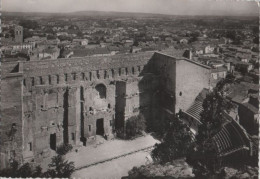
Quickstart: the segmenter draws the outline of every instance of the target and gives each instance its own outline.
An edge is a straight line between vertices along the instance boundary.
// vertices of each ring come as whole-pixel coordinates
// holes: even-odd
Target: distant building
[[[238,110],[239,114],[240,124],[246,129],[249,134],[254,135],[258,135],[259,133],[259,113],[260,115],[259,108],[259,97],[257,92],[256,94],[252,95],[250,95],[248,102],[242,103],[239,106]]]
[[[88,40],[86,39],[73,39],[73,41],[71,42],[76,43],[83,46],[88,45]]]
[[[211,82],[211,86],[213,87],[217,86],[216,85],[220,80],[225,78],[227,74],[227,68],[223,67],[218,67],[220,68],[212,68],[211,71],[211,80],[210,78]]]
[[[186,39],[180,39],[179,43],[180,41],[180,44],[187,44],[188,42],[188,40]]]
[[[47,37],[44,37],[35,36],[31,37],[24,39],[24,42],[29,43],[31,43],[35,45],[39,43],[46,42],[47,41]]]
[[[15,42],[18,43],[23,43],[23,27],[21,26],[15,26],[14,32],[15,34]]]
[[[213,53],[215,48],[216,47],[212,47],[208,45],[208,46],[205,47],[204,52],[206,54]]]
[[[43,50],[43,51],[38,54],[38,58],[39,60],[46,59],[57,59],[59,57],[60,53],[60,49],[57,47],[49,47]]]
[[[235,68],[236,70],[242,72],[243,73],[247,73],[253,69],[253,65],[251,63],[243,62],[238,62],[237,64],[236,62]]]

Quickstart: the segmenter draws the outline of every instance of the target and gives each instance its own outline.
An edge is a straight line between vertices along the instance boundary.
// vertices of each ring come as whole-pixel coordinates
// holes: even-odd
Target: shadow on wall
[[[161,63],[163,64],[158,67],[157,61],[155,64],[156,52],[147,64],[142,71],[139,76],[143,77],[139,82],[138,87],[140,92],[139,101],[140,106],[139,107],[139,113],[143,115],[146,120],[147,132],[155,133],[156,136],[160,136],[160,134],[163,134],[164,130],[167,126],[167,120],[171,119],[171,114],[174,115],[174,99],[173,95],[169,93],[166,89],[166,84],[169,79],[166,74],[166,64]],[[164,110],[172,111],[172,113],[165,113]]]
[[[126,73],[130,73],[134,74],[138,72],[136,70],[140,71],[138,77],[142,79],[138,81],[137,88],[134,87],[135,84],[128,83],[125,81],[116,81],[116,93],[115,122],[115,126],[116,132],[118,137],[126,139],[127,138],[126,133],[126,128],[127,120],[133,117],[138,117],[139,114],[145,118],[148,131],[152,131],[153,108],[153,104],[157,104],[156,100],[158,99],[152,97],[157,90],[158,83],[156,76],[157,75],[153,76],[152,63],[153,56],[146,65],[142,69],[140,66],[136,68],[132,68],[132,70]],[[138,95],[139,100],[135,102],[135,95]],[[129,88],[133,88],[134,88],[129,95]],[[131,125],[139,125],[136,123]]]
[[[154,54],[149,62],[144,67],[144,68],[140,74],[142,78],[139,82],[138,87],[140,92],[139,101],[140,106],[139,107],[139,113],[143,115],[146,121],[147,131],[148,132],[154,132],[157,134],[164,131],[161,129],[164,129],[166,123],[164,122],[164,118],[166,118],[163,114],[162,107],[165,106],[170,99],[164,92],[165,82],[166,80],[162,74],[163,70],[161,66],[159,69],[156,63],[155,64],[156,54]],[[168,106],[174,106],[169,104]]]

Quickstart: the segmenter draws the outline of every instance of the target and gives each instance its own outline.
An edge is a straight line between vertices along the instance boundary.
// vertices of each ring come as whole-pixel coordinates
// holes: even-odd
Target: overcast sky
[[[134,12],[157,13],[163,14],[184,15],[235,15],[252,14],[256,14],[259,12],[257,3],[252,1],[251,2],[245,1],[223,0],[159,0],[2,0],[2,10],[5,11],[30,12],[64,12],[83,11],[87,10],[104,11]]]

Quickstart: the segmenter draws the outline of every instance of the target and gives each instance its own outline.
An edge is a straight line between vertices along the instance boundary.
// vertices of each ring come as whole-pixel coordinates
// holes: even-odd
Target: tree
[[[260,27],[256,26],[252,28],[252,32],[256,35],[258,36],[259,34],[259,28]]]
[[[17,177],[17,171],[19,166],[18,162],[14,160],[14,162],[13,160],[10,164],[10,168],[6,168],[0,171],[0,176],[3,177],[13,177],[11,178]]]
[[[25,39],[33,36],[33,33],[27,29],[24,29],[23,34],[23,38]]]
[[[189,149],[193,142],[192,141],[192,134],[188,126],[178,117],[180,115],[176,115],[173,120],[170,121],[168,131],[167,129],[166,134],[163,138],[161,143],[160,144],[156,144],[154,149],[152,152],[152,156],[154,160],[160,163],[164,163],[171,162],[176,159],[183,157],[185,157]]]
[[[56,39],[56,36],[54,35],[47,35],[47,40],[51,40]]]
[[[22,165],[19,167],[19,165],[17,161],[13,161],[10,168],[5,168],[7,169],[0,170],[0,176],[3,177],[10,177],[14,178],[19,177],[25,178],[30,177],[36,178],[37,177],[50,177],[55,178],[53,177],[65,178],[69,178],[74,171],[75,171],[74,162],[72,162],[64,161],[63,157],[60,155],[53,157],[51,163],[49,164],[49,168],[46,172],[42,173],[42,168],[39,166],[33,167],[30,163],[26,163]]]
[[[37,166],[36,167],[33,173],[32,177],[34,178],[42,176],[42,169],[39,165]]]
[[[45,178],[46,177],[50,177],[55,178],[53,177],[64,178],[69,178],[74,171],[75,171],[75,167],[73,162],[64,161],[63,157],[60,155],[53,157],[51,163],[47,166],[49,166],[49,169],[43,174]]]
[[[146,130],[146,122],[143,115],[139,114],[138,116],[134,116],[129,118],[126,122],[126,138],[133,138],[137,136],[142,134],[142,132]]]
[[[69,40],[67,41],[72,41],[72,37],[61,35],[59,36],[58,37],[58,38],[60,41],[64,41]]]
[[[55,33],[53,29],[51,28],[53,27],[46,27],[44,31],[46,33],[50,34],[54,34]]]
[[[255,44],[259,44],[259,37],[257,35],[253,40],[253,41]]]
[[[27,178],[25,177],[32,177],[33,175],[33,171],[32,166],[28,163],[26,163],[19,168],[17,174],[18,172],[17,177]]]
[[[21,20],[19,23],[20,26],[23,26],[23,28],[31,29],[35,29],[39,27],[39,25],[37,21],[29,20]]]
[[[77,37],[81,37],[82,38],[84,34],[80,31],[77,32]]]
[[[230,38],[231,40],[235,41],[236,37],[236,33],[237,35],[236,31],[232,30],[233,31],[230,30],[226,32],[226,38]]]
[[[37,166],[34,170],[34,168],[31,164],[27,163],[26,163],[19,167],[18,163],[17,161],[13,161],[11,164],[11,167],[0,171],[0,176],[5,177],[11,177],[15,178],[20,177],[24,178],[29,177],[41,177],[42,172],[41,172],[42,170],[40,166]]]
[[[224,93],[225,88],[228,83],[233,83],[234,79],[233,75],[228,75],[225,79],[221,80],[216,86],[212,92],[207,95],[203,103],[203,110],[201,114],[201,120],[200,118],[201,123],[198,128],[198,133],[196,137],[196,144],[189,155],[187,162],[193,166],[193,170],[196,177],[201,178],[206,178],[210,176],[208,175],[213,175],[215,171],[216,153],[214,145],[212,140],[211,140],[214,135],[222,129],[222,125],[225,121],[224,113],[226,112],[228,113],[232,107],[232,103],[225,98]]]
[[[10,31],[9,32],[11,37],[14,38],[15,36],[14,29],[10,29]]]
[[[133,46],[138,46],[139,45],[139,41],[138,40],[134,40]]]
[[[133,167],[128,173],[128,174],[127,178],[132,179],[141,178],[139,179],[150,178],[172,178],[170,179],[179,178],[193,178],[194,174],[192,172],[191,168],[185,161],[185,159],[178,159],[180,160],[175,160],[171,162],[164,164],[155,163],[151,163],[147,165],[143,165],[139,167]]]
[[[200,33],[199,32],[195,32],[191,34],[191,39],[189,39],[190,44],[192,42],[193,42],[197,41],[199,36],[200,36]]]

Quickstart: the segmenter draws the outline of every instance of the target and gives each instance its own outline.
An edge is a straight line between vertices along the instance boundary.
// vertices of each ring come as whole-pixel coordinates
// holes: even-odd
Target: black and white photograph
[[[211,0],[1,0],[0,31],[0,178],[53,178],[96,179],[146,179],[150,178],[177,179],[259,179],[259,173],[259,76],[259,12],[259,1]]]

